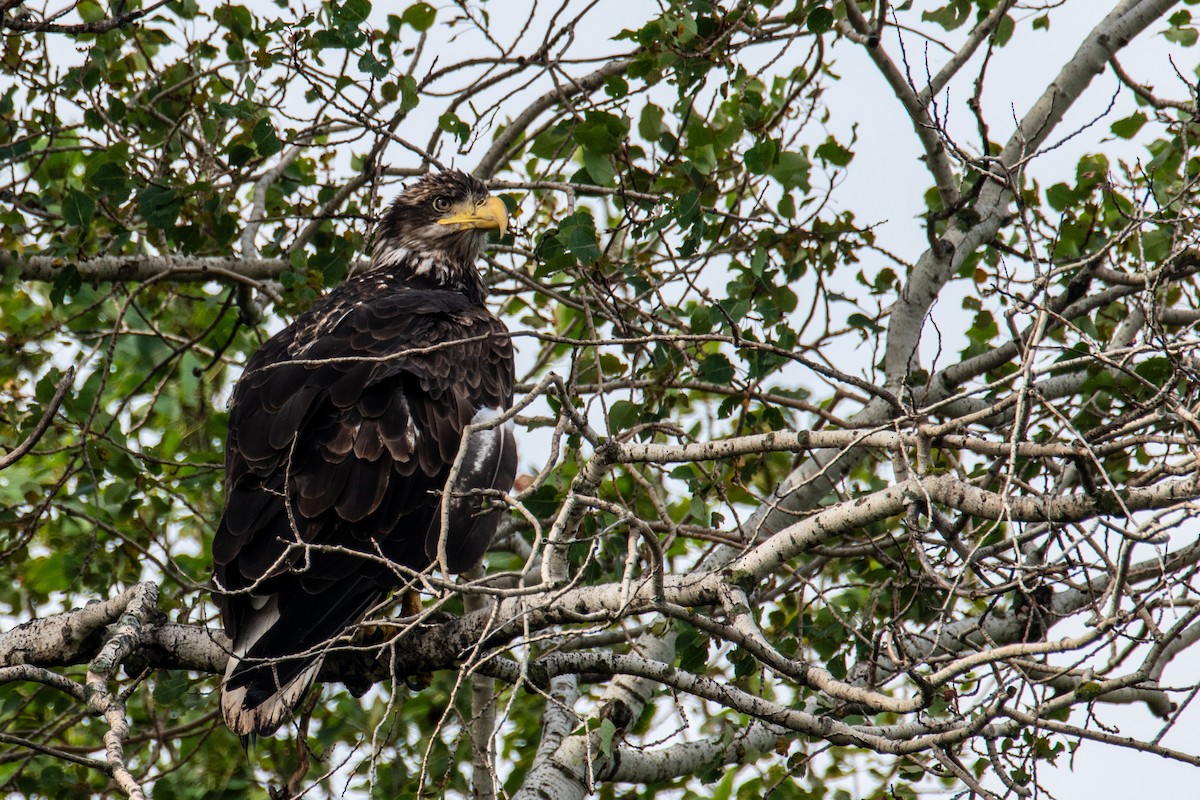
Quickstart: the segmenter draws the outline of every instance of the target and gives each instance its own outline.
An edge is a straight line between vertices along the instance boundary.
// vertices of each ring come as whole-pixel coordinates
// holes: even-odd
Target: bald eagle
[[[226,449],[225,509],[213,542],[215,601],[233,646],[221,690],[221,709],[228,725],[235,733],[269,735],[290,715],[316,679],[326,649],[406,581],[406,571],[421,571],[438,562],[444,502],[449,525],[441,553],[450,572],[466,571],[480,560],[495,532],[499,516],[478,490],[509,490],[516,470],[515,447],[510,424],[492,425],[463,436],[468,425],[493,420],[511,405],[514,380],[513,351],[506,327],[484,305],[485,287],[475,264],[489,231],[506,232],[507,209],[479,180],[455,170],[426,175],[397,198],[378,225],[369,269],[342,284],[267,342],[251,357],[233,393]],[[452,486],[447,484],[461,446],[467,448]]]

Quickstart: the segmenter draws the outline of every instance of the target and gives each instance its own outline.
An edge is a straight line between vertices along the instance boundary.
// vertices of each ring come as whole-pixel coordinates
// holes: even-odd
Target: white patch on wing
[[[477,474],[482,472],[495,463],[503,438],[503,428],[490,428],[473,432],[469,437],[466,446],[468,450],[467,456],[470,463],[470,471]],[[483,407],[478,410],[471,420],[472,425],[486,424],[501,416],[497,408]],[[511,419],[502,427],[512,427]]]

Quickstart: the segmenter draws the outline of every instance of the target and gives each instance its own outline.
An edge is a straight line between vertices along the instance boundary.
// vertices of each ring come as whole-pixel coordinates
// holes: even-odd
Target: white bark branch
[[[720,735],[707,739],[683,743],[655,750],[644,750],[622,747],[606,779],[615,782],[638,783],[654,783],[696,774],[713,767],[728,764],[746,764],[755,762],[757,754],[767,753],[773,750],[780,738],[790,734],[786,729],[753,720],[743,728],[730,728]]]
[[[151,583],[141,583],[128,590],[129,602],[121,614],[115,630],[98,655],[89,663],[85,683],[85,693],[88,709],[104,717],[109,727],[103,738],[107,763],[112,775],[122,790],[133,800],[145,800],[145,793],[127,767],[124,751],[124,740],[128,737],[129,729],[125,714],[124,700],[109,688],[109,683],[122,662],[137,646],[141,631],[151,620],[158,599],[158,587]]]
[[[74,266],[84,281],[144,281],[152,278],[184,281],[207,280],[225,280],[255,284],[260,281],[277,277],[291,268],[286,260],[235,257],[169,256],[102,256],[81,261],[74,261],[56,257],[36,256],[21,260],[10,254],[0,253],[0,270],[15,262],[20,266],[22,280],[53,281],[67,265]]]
[[[1019,124],[994,165],[997,175],[988,182],[971,208],[977,221],[966,230],[953,224],[943,238],[921,256],[889,317],[884,363],[885,387],[893,391],[903,386],[906,378],[917,365],[914,361],[929,309],[937,295],[966,258],[994,237],[1009,216],[1008,207],[1012,199],[1011,173],[1032,157],[1097,74],[1101,74],[1111,57],[1179,0],[1123,0],[1091,32]],[[781,483],[770,502],[763,505],[749,521],[752,531],[769,533],[790,522],[789,516],[814,505],[864,456],[860,449],[841,453],[818,453]],[[889,419],[893,410],[876,396],[852,420],[857,427],[871,427]]]

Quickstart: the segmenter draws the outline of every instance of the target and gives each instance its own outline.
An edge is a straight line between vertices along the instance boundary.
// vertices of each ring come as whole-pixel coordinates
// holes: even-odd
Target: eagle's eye
[[[435,211],[442,213],[449,211],[452,204],[450,200],[444,197],[439,197],[434,199],[432,205]]]

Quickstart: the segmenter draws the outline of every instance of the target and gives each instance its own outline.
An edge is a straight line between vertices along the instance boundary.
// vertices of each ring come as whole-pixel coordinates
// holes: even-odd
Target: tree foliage
[[[1196,746],[1112,734],[1113,703],[1180,725],[1196,684],[1169,669],[1200,637],[1197,445],[1196,74],[1156,87],[1120,54],[1135,37],[1154,37],[1161,64],[1195,64],[1191,1],[1121,0],[1081,12],[995,0],[907,3],[672,0],[638,9],[572,2],[520,11],[494,3],[208,5],[190,1],[0,3],[0,320],[0,610],[0,792],[26,796],[266,797],[269,790],[355,796],[602,797],[904,797],[949,789],[980,797],[1028,796],[1041,767],[1083,747],[1123,746],[1197,765]],[[518,419],[523,474],[483,571],[459,582],[428,574],[424,618],[395,621],[327,661],[323,689],[288,732],[242,751],[218,716],[215,691],[225,656],[208,589],[208,547],[221,506],[226,402],[240,367],[268,335],[363,264],[372,222],[406,177],[451,164],[474,171],[508,202],[519,228],[488,254],[492,303],[514,331],[524,381]],[[891,135],[922,158],[921,183],[893,187],[891,223],[865,215],[858,129],[889,109],[909,124]],[[1050,43],[1062,50],[1058,74],[1025,75],[1035,101],[1021,108],[994,70]],[[1069,114],[1101,82],[1115,93],[1108,112],[1089,122]],[[848,95],[839,62],[870,61],[872,80]]]

